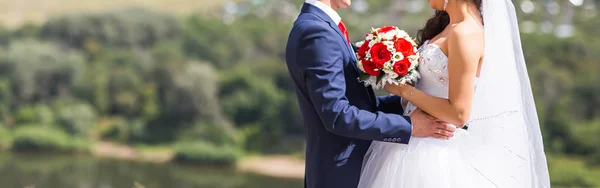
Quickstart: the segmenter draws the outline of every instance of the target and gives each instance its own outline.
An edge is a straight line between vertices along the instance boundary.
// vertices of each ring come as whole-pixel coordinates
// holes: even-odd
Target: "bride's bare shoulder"
[[[479,38],[483,39],[483,27],[478,23],[473,20],[464,20],[464,21],[454,24],[452,24],[450,29],[449,31],[449,35],[452,35],[460,37],[462,36],[466,36],[473,39]]]
[[[458,43],[469,46],[472,48],[483,48],[484,35],[483,28],[481,25],[474,21],[464,20],[466,21],[461,22],[451,25],[448,35],[448,40],[449,42],[453,41],[454,43]]]

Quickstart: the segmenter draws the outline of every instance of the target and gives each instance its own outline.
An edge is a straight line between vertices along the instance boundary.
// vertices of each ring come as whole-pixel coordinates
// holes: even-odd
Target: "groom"
[[[336,10],[349,7],[351,0],[306,0],[289,36],[286,51],[286,60],[289,71],[295,85],[297,97],[304,120],[306,136],[306,162],[305,187],[312,188],[352,188],[357,187],[364,157],[370,145],[372,140],[402,144],[408,144],[411,135],[418,137],[428,137],[447,138],[452,136],[454,131],[453,126],[436,122],[435,118],[431,117],[420,111],[413,113],[410,118],[398,115],[403,113],[400,98],[395,96],[377,97],[371,87],[366,87],[358,81],[358,74],[357,61],[350,43],[346,28]]]

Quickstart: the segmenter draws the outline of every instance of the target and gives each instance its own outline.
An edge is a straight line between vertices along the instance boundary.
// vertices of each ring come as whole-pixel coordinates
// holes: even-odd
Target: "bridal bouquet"
[[[384,84],[412,84],[418,80],[420,76],[417,70],[418,62],[420,57],[417,51],[417,46],[415,42],[405,31],[401,30],[394,26],[387,26],[377,29],[372,29],[371,33],[366,35],[366,40],[355,43],[358,48],[357,55],[358,59],[357,66],[361,71],[359,81],[363,82],[366,86],[370,85],[377,89],[383,88]]]

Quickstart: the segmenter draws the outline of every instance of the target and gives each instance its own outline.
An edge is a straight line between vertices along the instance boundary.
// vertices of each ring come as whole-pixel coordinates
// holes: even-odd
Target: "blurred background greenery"
[[[219,188],[248,187],[302,187],[303,127],[294,92],[284,61],[284,49],[289,31],[303,0],[91,0],[85,1],[63,0],[0,0],[0,63],[0,181],[3,187],[44,187],[57,188],[86,187],[133,187],[135,182],[147,187],[214,187]],[[519,14],[523,45],[541,122],[553,187],[600,187],[600,83],[600,39],[599,0],[513,0]],[[351,9],[340,11],[353,40],[359,41],[370,28],[385,25],[397,25],[414,35],[431,13],[426,0],[354,0]],[[285,176],[276,178],[265,175]]]

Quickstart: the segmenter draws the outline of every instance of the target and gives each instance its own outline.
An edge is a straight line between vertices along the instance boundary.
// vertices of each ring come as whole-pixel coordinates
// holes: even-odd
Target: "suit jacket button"
[[[401,142],[401,138],[397,138],[397,142]]]
[[[393,138],[392,141],[392,142],[396,142],[397,140],[397,138]]]
[[[383,140],[384,142],[388,142],[389,141],[388,138],[384,138]]]

